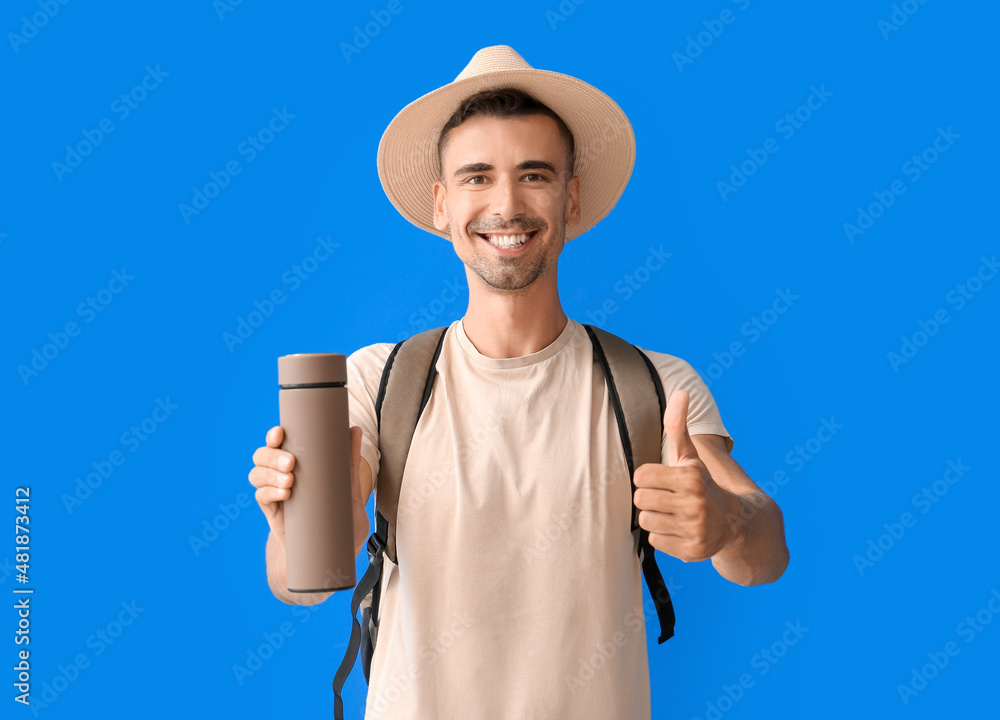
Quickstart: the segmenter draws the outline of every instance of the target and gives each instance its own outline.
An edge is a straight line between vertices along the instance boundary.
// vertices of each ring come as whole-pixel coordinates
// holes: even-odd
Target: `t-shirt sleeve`
[[[667,402],[676,389],[686,389],[690,397],[687,422],[689,434],[714,434],[723,436],[727,451],[731,452],[735,442],[724,426],[715,399],[700,376],[688,362],[676,356],[647,350],[640,348],[653,363],[660,376]],[[667,447],[667,437],[664,431],[661,448],[661,456],[665,462]]]
[[[382,372],[386,361],[393,347],[393,343],[377,343],[359,349],[347,357],[349,408],[350,424],[361,428],[362,434],[361,456],[371,467],[374,485],[378,476],[380,456],[375,405]]]

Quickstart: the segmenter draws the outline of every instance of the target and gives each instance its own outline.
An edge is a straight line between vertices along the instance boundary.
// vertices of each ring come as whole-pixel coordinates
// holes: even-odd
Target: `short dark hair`
[[[471,117],[478,115],[501,118],[535,115],[545,115],[551,117],[555,122],[566,146],[566,176],[567,182],[573,175],[576,156],[574,139],[572,133],[561,117],[550,108],[522,90],[515,88],[503,88],[479,92],[465,99],[447,122],[439,135],[438,146],[439,165],[443,176],[443,167],[441,163],[449,132]]]

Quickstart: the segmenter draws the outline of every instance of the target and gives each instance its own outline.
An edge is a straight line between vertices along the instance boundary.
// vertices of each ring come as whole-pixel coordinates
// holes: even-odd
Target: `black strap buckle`
[[[367,550],[371,565],[382,565],[383,553],[386,547],[386,543],[384,539],[379,536],[377,532],[368,537]]]

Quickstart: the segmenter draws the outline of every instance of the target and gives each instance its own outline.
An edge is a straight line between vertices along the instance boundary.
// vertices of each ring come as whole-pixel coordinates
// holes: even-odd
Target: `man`
[[[720,575],[743,586],[773,581],[782,575],[788,560],[781,512],[729,455],[733,446],[711,394],[692,367],[676,356],[644,350],[662,379],[667,402],[661,462],[636,468],[634,497],[604,379],[584,328],[562,312],[556,273],[564,243],[589,229],[610,211],[627,183],[634,160],[634,136],[625,114],[607,95],[575,78],[533,69],[508,46],[481,49],[455,81],[409,104],[391,123],[379,144],[379,175],[391,201],[409,221],[450,241],[466,267],[470,301],[465,316],[448,327],[437,364],[438,376],[413,438],[399,502],[397,535],[398,565],[386,562],[366,718],[650,718],[650,694],[640,565],[630,524],[633,499],[654,548],[687,562],[709,559]],[[370,528],[365,508],[380,464],[374,399],[392,343],[378,343],[354,352],[348,360],[357,551],[361,550]],[[255,454],[250,479],[271,528],[266,554],[269,585],[286,603],[315,604],[330,594],[294,595],[285,590],[283,505],[294,477],[294,457],[279,449],[283,432],[276,426]],[[611,238],[594,238],[613,253]]]

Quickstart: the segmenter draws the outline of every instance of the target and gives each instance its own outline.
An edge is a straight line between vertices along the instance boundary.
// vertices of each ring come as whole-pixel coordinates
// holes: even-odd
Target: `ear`
[[[566,220],[567,227],[574,227],[578,225],[581,219],[580,196],[580,180],[579,176],[574,176],[567,185]]]
[[[445,231],[449,225],[447,213],[446,190],[444,184],[439,180],[435,180],[432,188],[434,199],[434,227],[440,231]]]

